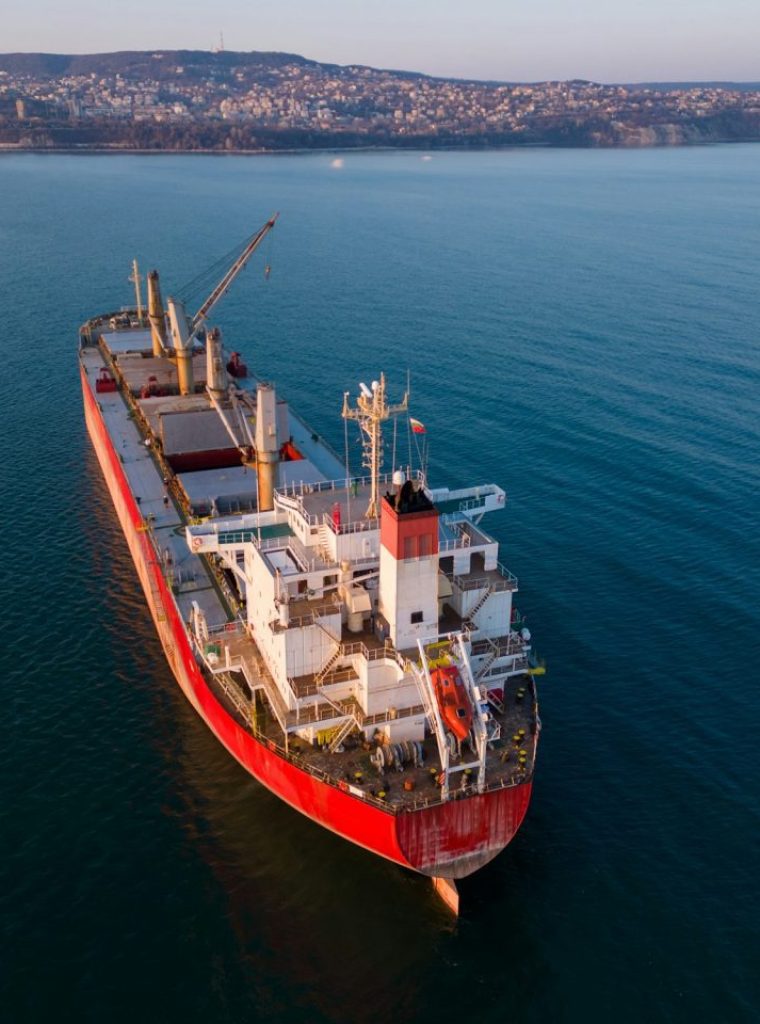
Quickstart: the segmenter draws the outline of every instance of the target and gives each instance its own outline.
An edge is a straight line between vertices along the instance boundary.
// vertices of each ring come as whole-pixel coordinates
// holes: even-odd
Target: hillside
[[[565,82],[513,83],[439,78],[412,72],[323,63],[290,53],[180,50],[73,55],[55,54],[0,54],[0,146],[36,149],[73,148],[263,151],[293,148],[391,146],[415,147],[532,145],[575,146],[641,146],[760,140],[760,90],[751,83],[662,83],[611,85],[576,79]]]

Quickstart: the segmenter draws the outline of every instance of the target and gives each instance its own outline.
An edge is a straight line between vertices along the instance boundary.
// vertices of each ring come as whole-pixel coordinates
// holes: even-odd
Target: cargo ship
[[[79,330],[79,359],[86,425],[169,666],[187,699],[224,747],[245,769],[291,807],[363,849],[432,878],[444,899],[456,910],[456,880],[475,872],[502,851],[518,830],[529,806],[540,728],[535,678],[542,670],[532,653],[530,634],[514,604],[518,581],[499,561],[499,544],[481,525],[485,516],[505,509],[506,493],[495,483],[453,489],[430,484],[419,444],[425,426],[410,416],[407,393],[390,402],[385,376],[336,398],[336,412],[360,438],[361,466],[349,466],[324,440],[293,411],[271,382],[251,375],[240,352],[226,353],[220,329],[209,322],[211,312],[275,225],[276,215],[248,240],[194,316],[180,297],[163,300],[158,272],[149,272],[145,307],[137,264],[133,264],[135,303],[90,319]]]

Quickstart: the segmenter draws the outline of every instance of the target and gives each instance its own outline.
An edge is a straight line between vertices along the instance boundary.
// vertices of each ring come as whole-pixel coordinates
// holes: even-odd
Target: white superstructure
[[[421,473],[409,478],[396,472],[382,477],[313,482],[275,490],[272,510],[218,519],[187,527],[187,541],[193,552],[217,555],[239,582],[246,633],[255,646],[269,680],[277,688],[285,729],[312,743],[342,726],[361,730],[368,741],[383,733],[389,741],[423,741],[430,694],[420,665],[419,648],[448,639],[452,645],[461,638],[468,674],[485,706],[489,691],[501,692],[508,677],[526,671],[527,642],[510,627],[516,579],[498,563],[498,543],[479,527],[484,513],[504,507],[505,493],[495,485],[456,490],[426,488]],[[380,491],[378,515],[365,514]]]

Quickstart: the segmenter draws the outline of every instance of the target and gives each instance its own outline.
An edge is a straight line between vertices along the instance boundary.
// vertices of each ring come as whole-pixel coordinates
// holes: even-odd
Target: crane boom
[[[194,337],[208,316],[212,309],[227,291],[237,276],[241,272],[252,255],[269,232],[274,226],[280,213],[275,213],[253,237],[197,312],[190,324],[190,338]]]

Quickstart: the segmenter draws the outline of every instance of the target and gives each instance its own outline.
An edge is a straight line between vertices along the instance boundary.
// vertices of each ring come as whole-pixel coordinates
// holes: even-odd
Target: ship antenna
[[[347,519],[349,524],[352,522],[351,509],[351,483],[350,460],[348,428],[348,417],[344,417],[344,436],[345,456],[346,478]],[[348,400],[349,392],[344,392],[344,409]]]
[[[412,436],[411,421],[409,417],[407,417],[407,455],[408,459],[407,474],[410,478],[412,474],[413,451],[412,448]],[[410,370],[407,368],[407,395],[409,395],[411,390],[410,377]]]
[[[345,393],[342,413],[344,420],[352,419],[358,421],[362,434],[363,456],[363,465],[369,470],[371,487],[370,501],[364,516],[369,519],[376,518],[379,513],[379,487],[383,456],[382,423],[391,417],[408,410],[408,393],[405,393],[401,403],[389,405],[386,400],[385,375],[381,374],[379,381],[373,381],[371,390],[364,384],[360,384],[360,393],[357,399],[355,409],[350,407]]]
[[[392,471],[394,474],[396,469],[397,449],[397,433],[398,419],[394,416],[393,431],[392,467]]]
[[[143,309],[141,291],[141,278],[139,274],[138,262],[137,259],[133,259],[132,266],[132,273],[128,280],[134,284],[136,296],[136,304],[138,320],[141,324],[143,319]]]

